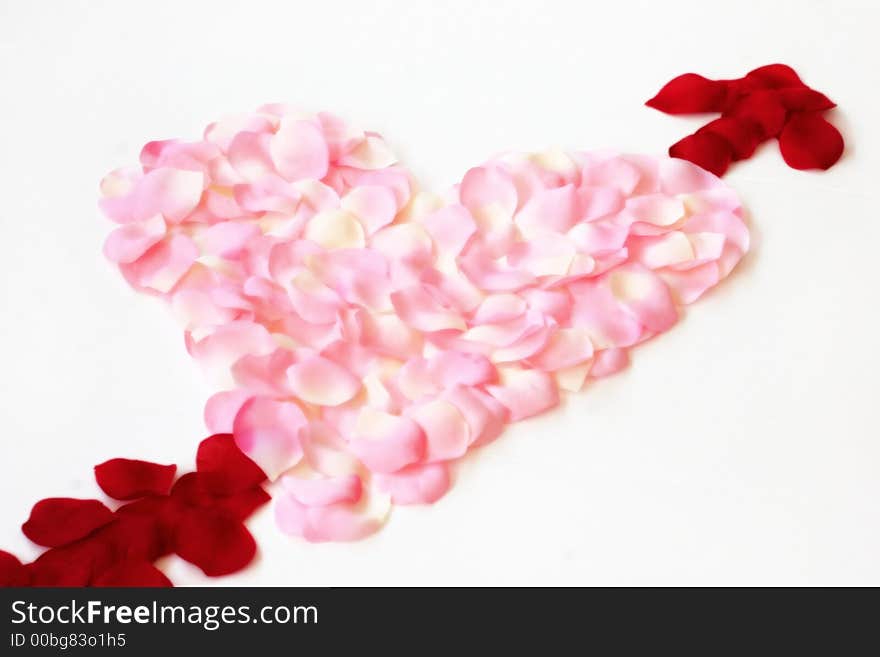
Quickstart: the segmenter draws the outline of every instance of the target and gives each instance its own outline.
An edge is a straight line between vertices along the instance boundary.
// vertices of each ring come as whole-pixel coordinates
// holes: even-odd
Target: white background
[[[44,2],[0,0],[0,441],[0,545],[27,557],[36,553],[17,529],[35,500],[50,495],[93,496],[92,464],[119,455],[190,465],[203,430],[201,411],[210,390],[184,349],[182,336],[164,305],[133,293],[99,251],[110,226],[96,211],[97,182],[111,168],[135,162],[141,145],[152,138],[197,137],[212,118],[274,100],[333,111],[383,134],[428,188],[445,189],[471,167],[500,150],[609,147],[658,154],[702,121],[670,117],[642,106],[668,78],[689,71],[730,78],[772,61],[791,63],[811,85],[840,103],[832,118],[848,139],[845,159],[825,174],[788,170],[772,143],[726,176],[748,206],[755,247],[731,278],[692,308],[671,333],[635,351],[633,368],[568,399],[563,409],[510,428],[502,439],[466,460],[450,493],[433,507],[396,509],[384,531],[360,544],[312,545],[280,535],[266,511],[250,523],[263,549],[257,565],[220,583],[255,585],[528,584],[880,584],[880,478],[878,293],[880,100],[877,71],[879,10],[876,2],[554,2],[322,1],[308,2]],[[182,584],[206,582],[193,568],[174,561],[169,570]]]

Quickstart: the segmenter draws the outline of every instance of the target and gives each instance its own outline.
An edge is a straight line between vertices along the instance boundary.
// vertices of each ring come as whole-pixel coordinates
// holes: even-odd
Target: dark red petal
[[[773,91],[758,91],[749,94],[740,99],[730,111],[729,115],[734,117],[748,119],[760,126],[763,138],[775,137],[779,134],[785,122],[787,115],[786,109],[783,105],[779,92]]]
[[[56,547],[66,545],[84,537],[113,520],[113,512],[98,500],[88,500],[69,498],[50,498],[39,501],[33,508],[30,517],[22,526],[22,531],[29,539],[38,544],[49,547]]]
[[[758,85],[766,89],[776,89],[792,87],[805,86],[795,71],[790,67],[786,65],[777,63],[763,66],[755,69],[747,74],[744,78],[750,81],[754,81]]]
[[[819,111],[831,109],[837,105],[822,93],[806,87],[801,88],[793,88],[780,90],[779,93],[782,104],[790,111]]]
[[[698,133],[710,132],[723,138],[730,144],[732,151],[732,159],[737,160],[746,159],[752,155],[758,144],[762,141],[761,134],[761,128],[748,118],[721,117],[701,127]]]
[[[163,525],[159,516],[152,516],[136,514],[117,514],[117,520],[95,534],[95,538],[104,542],[111,547],[117,560],[138,561],[144,560],[151,561],[171,553],[173,544],[168,535],[171,530]]]
[[[92,536],[62,547],[49,549],[27,566],[30,572],[33,586],[85,586],[90,583],[95,573],[109,568],[116,560],[116,556],[111,545],[102,540],[96,540]]]
[[[788,120],[779,137],[779,143],[781,154],[788,165],[796,169],[828,169],[841,157],[844,147],[844,141],[838,130],[818,113],[796,113]]]
[[[0,550],[0,587],[5,587],[26,586],[29,582],[28,572],[26,568],[19,560],[16,556],[6,551]]]
[[[243,520],[249,516],[258,508],[271,499],[268,493],[260,486],[242,490],[229,494],[215,493],[216,487],[212,486],[209,473],[187,473],[177,480],[172,490],[171,496],[174,501],[187,507],[216,508],[229,510],[238,518]]]
[[[253,512],[271,500],[271,496],[261,487],[255,487],[218,500],[218,506],[229,511],[236,517],[241,520],[248,518]]]
[[[197,471],[207,475],[205,479],[207,485],[216,492],[230,493],[254,487],[265,481],[266,475],[260,468],[237,447],[232,434],[217,434],[204,439],[199,445],[196,459]]]
[[[164,495],[168,493],[173,482],[176,469],[176,465],[162,465],[139,460],[115,458],[94,467],[96,482],[106,494],[113,498],[120,500],[128,500],[151,495]]]
[[[124,561],[113,566],[94,579],[93,585],[99,587],[170,587],[174,585],[161,571],[148,561]]]
[[[670,156],[690,161],[718,176],[722,176],[731,163],[733,154],[731,146],[725,138],[710,132],[699,132],[686,137],[670,147],[669,152]]]
[[[687,73],[674,78],[661,89],[656,96],[646,102],[646,105],[669,114],[684,114],[710,112],[720,112],[724,110],[727,93],[727,85],[725,81],[714,81],[693,73]]]
[[[176,538],[175,552],[182,558],[198,566],[209,576],[219,576],[236,572],[250,563],[256,552],[256,543],[247,528],[229,511],[214,509],[192,509],[181,519]]]

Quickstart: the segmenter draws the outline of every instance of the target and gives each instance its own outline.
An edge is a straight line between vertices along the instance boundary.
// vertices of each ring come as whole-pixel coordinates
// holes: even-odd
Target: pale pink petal
[[[555,189],[551,189],[534,194],[524,206],[516,213],[515,222],[524,236],[529,237],[549,231],[564,233],[570,229],[578,219],[577,212],[575,190],[574,185],[566,185]]]
[[[344,368],[330,360],[319,356],[312,356],[304,359],[291,366],[286,372],[288,381],[294,394],[306,402],[324,406],[338,406],[355,396],[361,387],[360,381]]]
[[[544,233],[539,235],[534,235],[529,241],[516,243],[508,253],[507,260],[512,267],[526,270],[536,277],[553,276],[561,276],[567,274],[576,254],[574,244],[564,236],[552,233]]]
[[[273,129],[273,123],[267,116],[260,114],[239,114],[229,116],[209,125],[204,132],[205,140],[214,143],[226,152],[231,142],[236,135],[241,132],[266,133]]]
[[[678,319],[678,313],[667,287],[660,278],[648,270],[635,265],[610,272],[608,281],[614,296],[631,310],[643,326],[655,333],[664,331],[671,327]]]
[[[624,208],[624,198],[619,189],[612,187],[596,187],[584,185],[577,189],[577,213],[579,221],[591,222],[617,213]]]
[[[360,411],[354,433],[349,443],[351,451],[369,468],[376,472],[387,473],[394,472],[410,464],[421,460],[426,452],[425,436],[419,425],[409,418],[390,414],[367,407]]]
[[[243,184],[238,184],[233,187],[234,197],[239,206],[245,210],[252,212],[275,212],[287,214],[292,214],[297,208],[301,195],[292,185],[275,174],[268,173],[254,182]]]
[[[618,372],[625,368],[629,364],[628,350],[619,348],[603,349],[596,352],[590,372],[590,376],[594,378],[599,378],[609,376]]]
[[[231,165],[240,176],[251,183],[264,177],[275,175],[275,168],[269,152],[269,146],[272,134],[251,132],[240,132],[231,141],[228,148],[228,159]]]
[[[250,391],[237,389],[217,393],[208,399],[204,412],[204,420],[209,431],[213,434],[227,434],[233,432],[234,419],[245,402],[252,398]]]
[[[469,441],[472,446],[476,446],[486,444],[500,435],[509,417],[507,409],[494,398],[476,388],[459,385],[450,388],[444,392],[443,398],[457,408],[465,419],[469,427]]]
[[[291,493],[283,493],[275,499],[274,511],[276,522],[281,530],[288,534],[300,536],[310,542],[349,541],[359,540],[375,532],[381,527],[382,519],[362,513],[355,506],[345,503],[311,507],[301,504]]]
[[[426,437],[426,445],[425,460],[430,462],[453,459],[462,456],[467,450],[470,440],[470,427],[462,414],[452,403],[439,399],[438,399],[407,408],[407,416],[414,420],[422,429]]]
[[[496,399],[507,408],[510,413],[510,420],[514,422],[537,414],[556,406],[559,401],[559,394],[553,378],[547,373],[537,370],[529,370],[512,367],[500,369],[501,379],[500,384],[487,386],[487,391]]]
[[[372,234],[393,221],[398,209],[395,195],[392,190],[381,186],[370,185],[356,188],[352,190],[341,199],[341,208],[359,219],[368,234]]]
[[[270,148],[271,156],[279,173],[286,179],[292,181],[307,179],[322,179],[327,173],[329,162],[329,150],[321,130],[314,123],[289,117],[283,117],[278,131],[272,138]]]
[[[302,504],[308,506],[324,506],[336,503],[355,503],[360,499],[362,492],[361,478],[356,475],[352,474],[346,476],[308,479],[289,475],[282,477],[280,481],[284,489],[288,492]]]
[[[458,255],[462,250],[476,230],[476,225],[471,215],[463,206],[455,204],[446,206],[428,215],[421,219],[422,224],[429,233],[437,246],[438,250],[453,257]]]
[[[365,138],[363,131],[349,124],[333,114],[326,112],[322,112],[317,115],[325,139],[327,143],[331,162],[336,161],[341,157],[356,148]]]
[[[475,214],[483,213],[487,207],[496,206],[507,216],[512,216],[517,207],[517,192],[511,176],[505,171],[499,167],[490,165],[470,169],[463,178],[459,189],[459,194],[462,204]]]
[[[442,463],[412,465],[394,473],[377,475],[376,482],[379,489],[390,494],[393,503],[402,505],[421,504],[431,504],[444,495],[450,487],[450,479],[447,465]]]
[[[450,308],[444,307],[420,286],[414,286],[391,294],[392,303],[399,316],[409,325],[420,330],[430,332],[450,329],[463,330],[467,327],[460,313]]]
[[[475,324],[490,324],[500,323],[515,319],[525,313],[527,306],[527,302],[522,296],[515,294],[494,294],[486,297],[481,303],[475,312],[471,322]]]
[[[606,221],[598,221],[590,223],[581,223],[572,228],[568,233],[568,237],[576,248],[583,253],[595,255],[618,251],[623,247],[629,235],[629,226],[621,225]]]
[[[372,170],[383,169],[396,163],[397,159],[387,144],[380,136],[373,134],[367,134],[365,138],[354,148],[339,158],[339,164],[359,169]]]
[[[571,313],[571,323],[574,327],[586,330],[595,348],[624,347],[633,345],[641,339],[643,331],[642,326],[634,314],[615,297],[608,285],[595,280],[585,280],[572,284],[571,293],[574,301]]]
[[[278,347],[268,331],[261,325],[245,320],[239,320],[220,326],[211,334],[197,341],[191,340],[187,344],[190,355],[214,378],[228,380],[230,367],[244,355],[264,355],[272,352]]]
[[[278,476],[298,463],[304,454],[300,440],[300,432],[307,424],[307,420],[298,406],[294,403],[272,400],[258,397],[245,402],[234,419],[233,432],[237,446],[262,469],[270,480],[275,480]]]
[[[147,220],[160,213],[170,222],[178,222],[185,218],[198,204],[204,187],[204,174],[197,171],[186,171],[163,167],[151,171],[132,183],[130,190],[122,195],[103,198],[99,203],[102,210],[109,218],[119,223],[129,223]]]
[[[129,263],[134,261],[142,255],[151,247],[162,239],[166,231],[166,225],[162,216],[158,214],[146,220],[127,224],[116,229],[110,234],[104,244],[103,253],[109,260],[119,263]]]
[[[460,384],[472,386],[481,385],[495,380],[497,374],[494,365],[483,355],[476,353],[467,353],[458,351],[446,350],[437,354],[427,361],[427,371],[431,379],[439,383],[441,387],[448,388]]]
[[[199,255],[198,248],[190,238],[179,233],[156,244],[132,262],[119,264],[121,271],[130,284],[137,288],[144,288],[163,293],[168,293],[188,271]]]
[[[529,359],[530,364],[539,369],[550,372],[571,367],[589,360],[593,354],[593,347],[587,331],[580,329],[557,329],[550,336],[543,350]]]
[[[246,354],[236,361],[231,368],[233,379],[240,388],[247,390],[256,395],[284,397],[289,396],[291,391],[287,381],[286,371],[296,360],[295,354],[287,349],[279,348],[267,354]]]
[[[679,199],[660,194],[654,194],[629,198],[626,203],[626,210],[638,221],[666,227],[674,224],[684,218],[685,210],[683,202]]]
[[[227,258],[234,257],[244,249],[250,239],[261,232],[258,225],[251,223],[245,223],[238,221],[225,221],[214,224],[198,234],[195,241],[204,255],[214,255]]]

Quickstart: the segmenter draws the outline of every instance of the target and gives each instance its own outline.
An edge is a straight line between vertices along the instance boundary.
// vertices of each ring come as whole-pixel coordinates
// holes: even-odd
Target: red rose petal
[[[26,586],[29,582],[29,578],[27,569],[19,560],[16,556],[6,551],[0,550],[0,587],[5,587]]]
[[[249,516],[258,508],[269,501],[271,497],[262,487],[258,486],[252,488],[241,490],[231,494],[221,494],[216,492],[216,487],[206,473],[197,472],[184,475],[175,483],[171,495],[175,501],[186,506],[192,507],[225,509],[233,513],[238,519],[243,520]]]
[[[223,499],[218,500],[218,506],[229,511],[236,517],[241,520],[246,519],[259,508],[267,503],[271,500],[271,496],[261,487],[257,487],[251,489],[245,490]]]
[[[766,89],[778,89],[792,87],[805,86],[795,71],[790,67],[786,65],[777,63],[763,66],[753,70],[746,75],[744,79],[755,82],[758,85]]]
[[[730,144],[732,151],[732,159],[737,160],[745,159],[751,156],[762,139],[761,135],[762,129],[748,118],[726,117],[720,117],[699,129],[698,133],[710,132],[723,138]]]
[[[681,140],[669,148],[669,156],[690,161],[718,176],[722,176],[731,163],[733,156],[733,151],[732,147],[725,138],[711,132],[698,132]]]
[[[94,579],[93,585],[99,587],[168,587],[173,586],[172,582],[157,568],[151,563],[147,561],[129,561],[116,564]]]
[[[687,73],[674,78],[661,89],[656,96],[646,102],[648,106],[670,114],[682,114],[723,111],[726,103],[727,93],[727,84],[723,81],[714,81],[693,73]]]
[[[761,127],[762,137],[766,138],[777,136],[780,132],[785,122],[787,114],[779,93],[775,91],[757,91],[745,96],[736,103],[730,112],[730,116],[749,119]]]
[[[50,498],[39,501],[33,508],[30,516],[22,527],[22,531],[29,539],[38,544],[49,547],[56,547],[66,545],[84,537],[113,520],[113,512],[98,500],[88,500],[69,498]]]
[[[116,560],[113,547],[104,541],[89,537],[71,544],[48,550],[27,566],[31,575],[31,584],[35,586],[87,586],[96,572],[100,572],[110,567]]]
[[[162,465],[139,460],[115,458],[94,467],[95,477],[100,488],[110,497],[120,500],[128,500],[151,495],[166,495],[170,489],[176,472],[176,465]]]
[[[786,163],[794,169],[827,169],[837,162],[841,156],[844,148],[844,142],[840,133],[836,128],[817,113],[797,113],[792,116],[786,124],[779,137],[780,151]]]
[[[780,99],[785,108],[791,111],[820,111],[827,110],[837,107],[835,103],[822,93],[806,87],[798,88],[785,89],[778,91]]]
[[[182,519],[176,536],[175,551],[180,557],[199,567],[209,576],[220,576],[235,572],[245,567],[254,558],[256,551],[256,543],[244,524],[229,511],[214,509],[191,509]]]
[[[237,447],[232,434],[216,434],[205,439],[200,443],[196,457],[197,471],[209,475],[205,480],[211,488],[217,492],[231,493],[242,490],[252,488],[265,481],[266,475],[260,468]]]

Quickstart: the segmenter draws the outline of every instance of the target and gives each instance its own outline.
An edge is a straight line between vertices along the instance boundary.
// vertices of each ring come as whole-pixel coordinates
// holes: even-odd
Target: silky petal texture
[[[646,104],[651,107],[670,114],[684,114],[723,111],[727,97],[727,91],[724,84],[703,77],[692,73],[688,73],[679,76],[667,83],[654,98],[650,99]]]
[[[119,223],[128,223],[144,221],[158,214],[163,216],[170,222],[178,222],[185,218],[198,204],[204,187],[204,176],[201,172],[180,170],[164,167],[145,173],[142,178],[135,181],[128,192],[118,196],[108,196],[101,200],[100,205],[103,212],[110,218]]]
[[[86,500],[70,498],[49,498],[39,502],[34,506],[28,519],[22,527],[23,533],[33,542],[43,546],[56,547],[69,544],[88,535],[93,531],[113,521],[113,515],[109,508],[97,500]]]
[[[164,495],[169,492],[176,472],[176,465],[163,465],[137,460],[116,458],[105,462],[95,467],[95,478],[100,488],[109,496],[118,500],[127,500],[150,495]]]
[[[787,164],[796,169],[827,169],[839,159],[844,147],[842,137],[836,128],[822,118],[819,114],[836,106],[827,96],[806,86],[794,70],[784,64],[772,64],[755,69],[742,78],[731,80],[710,80],[694,74],[686,74],[671,81],[647,105],[671,114],[684,114],[719,111],[722,115],[670,147],[669,154],[695,163],[717,175],[723,175],[731,162],[749,158],[761,142],[776,137],[780,139],[780,149]]]
[[[356,475],[348,475],[341,477],[307,479],[291,476],[286,476],[281,479],[282,486],[300,503],[307,506],[325,506],[337,503],[355,503],[360,499],[362,492],[361,479]]]
[[[787,164],[795,169],[828,169],[840,159],[844,148],[843,138],[837,129],[817,113],[804,113],[792,117],[785,125],[779,139],[780,150]]]
[[[390,494],[393,503],[402,505],[423,504],[430,504],[436,501],[448,491],[451,484],[447,465],[441,463],[430,463],[432,464],[410,466],[392,474],[378,475],[377,480],[378,489]]]
[[[238,571],[252,561],[256,553],[256,543],[244,524],[231,513],[220,510],[193,509],[186,512],[184,521],[180,523],[175,538],[175,552],[182,558],[199,567],[207,576],[221,576]]]
[[[360,381],[347,370],[326,358],[318,357],[309,357],[289,367],[286,373],[292,392],[306,402],[324,406],[336,406],[345,402],[352,398],[361,387]]]
[[[419,424],[409,418],[397,416],[370,408],[365,408],[359,413],[353,436],[349,443],[351,450],[367,467],[376,472],[393,472],[422,459],[426,449],[426,437]]]
[[[150,218],[121,226],[110,234],[105,242],[103,250],[104,255],[110,260],[117,263],[130,263],[136,260],[164,237],[166,230],[166,225],[162,215],[158,214]]]
[[[100,587],[167,587],[172,585],[171,581],[157,568],[147,561],[132,561],[118,564],[105,571],[94,580],[93,586]]]
[[[115,171],[102,182],[103,193],[130,214],[107,252],[135,287],[167,299],[183,323],[188,351],[216,381],[220,391],[205,404],[205,422],[214,434],[199,449],[198,471],[179,478],[168,498],[178,520],[194,510],[211,509],[212,518],[179,546],[164,539],[154,548],[148,532],[136,541],[147,554],[181,548],[185,557],[214,573],[247,564],[250,544],[239,521],[267,501],[259,482],[280,477],[274,512],[281,530],[310,541],[353,540],[373,533],[386,518],[389,504],[432,503],[448,490],[450,467],[469,452],[498,438],[508,424],[556,407],[562,393],[580,390],[587,380],[609,375],[627,365],[629,348],[669,329],[679,317],[678,304],[691,302],[723,279],[749,248],[738,197],[713,174],[685,160],[612,153],[507,153],[472,169],[444,196],[421,191],[381,138],[325,113],[308,118],[275,104],[208,128],[204,142],[157,142],[144,149],[141,169]],[[171,218],[158,212],[142,217],[131,210],[146,176],[164,169],[185,172],[201,196],[182,221],[170,198],[151,203],[172,205]],[[746,117],[701,131],[740,158],[753,146]],[[56,555],[35,570],[43,580],[86,581],[99,575],[97,568],[63,574]],[[239,548],[226,555],[193,545],[199,536],[211,543],[226,536]],[[785,107],[825,102],[789,86]],[[725,95],[725,107],[738,104],[745,85]],[[134,535],[137,513],[125,512]]]
[[[303,452],[300,440],[300,432],[308,423],[300,408],[295,403],[275,401],[261,398],[255,398],[246,402],[239,411],[234,420],[233,429],[236,445],[273,480],[285,471],[294,466],[302,458]]]
[[[320,128],[309,122],[283,117],[278,132],[272,137],[269,148],[272,158],[279,173],[288,180],[295,181],[306,179],[321,179],[326,175],[329,163],[329,150]]]

